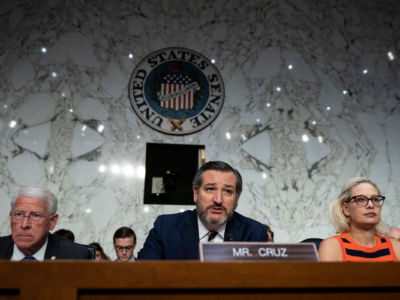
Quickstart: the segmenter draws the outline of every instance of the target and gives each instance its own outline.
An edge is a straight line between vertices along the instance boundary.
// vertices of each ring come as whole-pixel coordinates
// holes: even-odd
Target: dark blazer
[[[45,260],[52,259],[50,260],[60,259],[93,260],[95,257],[95,253],[94,248],[84,245],[78,244],[59,236],[49,233],[48,238],[48,242],[47,247],[45,253]],[[0,237],[0,259],[11,259],[13,251],[14,243],[12,239],[11,235],[8,236]]]
[[[151,229],[143,247],[138,254],[138,259],[167,259],[171,260],[194,259],[199,259],[199,236],[197,214],[196,210],[179,213],[159,216],[155,221],[153,229]],[[266,227],[260,223],[235,212],[232,218],[226,225],[224,241],[268,241],[268,237]]]

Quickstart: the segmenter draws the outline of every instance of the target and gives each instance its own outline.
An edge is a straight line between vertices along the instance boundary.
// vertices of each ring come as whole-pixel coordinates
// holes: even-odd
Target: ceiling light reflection
[[[395,58],[394,54],[390,51],[387,53],[387,57],[388,55],[389,60],[393,61]]]
[[[115,174],[116,175],[120,174],[120,166],[118,165],[112,165],[111,168],[111,173]]]
[[[128,164],[126,165],[124,165],[123,168],[123,174],[128,177],[132,177],[134,173],[134,170],[132,165]]]
[[[105,127],[103,126],[105,125],[100,124],[97,128],[98,132],[102,133]]]
[[[10,128],[14,128],[17,124],[18,123],[14,120],[12,120],[9,125]]]
[[[309,137],[305,134],[303,134],[302,137],[302,141],[304,142],[308,142],[309,141]]]
[[[144,179],[145,177],[145,167],[143,166],[138,166],[137,169],[137,174],[140,179]]]
[[[100,171],[98,172],[105,173],[106,171],[106,166],[102,164],[103,165],[100,165],[98,169]]]

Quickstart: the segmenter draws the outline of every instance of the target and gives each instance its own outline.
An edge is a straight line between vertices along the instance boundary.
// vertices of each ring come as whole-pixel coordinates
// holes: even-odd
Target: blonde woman
[[[386,230],[381,220],[381,212],[385,197],[381,195],[380,191],[376,184],[365,178],[357,177],[349,180],[344,186],[339,196],[336,198],[331,206],[331,218],[334,226],[339,235],[328,238],[322,241],[318,251],[320,261],[355,261],[362,262],[385,261],[397,261],[400,257],[400,242],[383,236]]]

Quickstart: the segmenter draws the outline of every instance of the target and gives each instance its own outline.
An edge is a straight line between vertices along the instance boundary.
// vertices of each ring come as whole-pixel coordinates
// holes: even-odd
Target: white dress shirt
[[[45,244],[35,253],[31,256],[33,257],[37,260],[40,261],[44,261],[45,254],[47,246],[48,241],[46,240]],[[23,259],[23,258],[27,256],[21,252],[18,248],[14,242],[13,253],[11,257],[11,261],[19,261]]]
[[[208,242],[222,242],[224,241],[224,237],[226,225],[226,223],[217,230],[218,234],[210,241],[208,241],[208,235],[210,231],[205,227],[198,215],[197,219],[198,219],[199,237],[199,239],[201,243]]]

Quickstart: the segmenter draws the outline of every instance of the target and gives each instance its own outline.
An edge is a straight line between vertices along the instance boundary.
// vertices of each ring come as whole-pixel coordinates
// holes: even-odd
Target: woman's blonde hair
[[[345,216],[342,209],[342,203],[350,200],[352,193],[352,188],[362,183],[368,183],[372,185],[378,192],[380,195],[380,191],[376,184],[368,179],[363,177],[357,177],[355,178],[351,178],[343,187],[339,196],[335,199],[331,205],[330,210],[330,216],[333,224],[337,233],[350,232],[350,227],[351,221],[349,217]],[[378,224],[374,227],[377,234],[383,235],[387,231],[385,225],[381,219]]]

